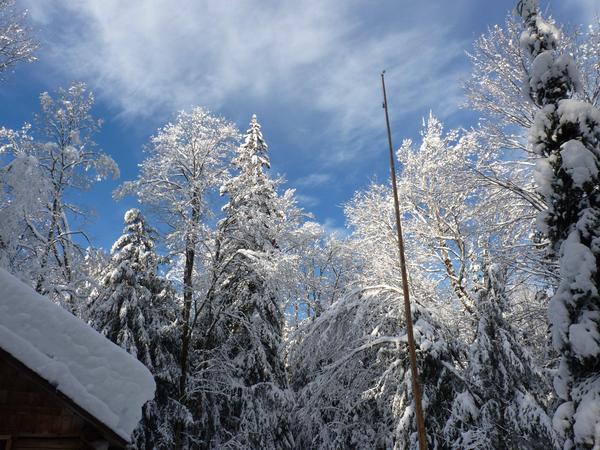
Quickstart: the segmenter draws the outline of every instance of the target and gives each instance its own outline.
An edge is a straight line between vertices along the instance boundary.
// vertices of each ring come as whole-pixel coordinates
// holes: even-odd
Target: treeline
[[[19,130],[0,129],[0,264],[78,316],[147,365],[157,381],[157,397],[145,407],[132,449],[411,449],[418,448],[394,230],[393,202],[389,185],[373,183],[345,204],[348,236],[330,235],[296,204],[293,191],[271,175],[268,148],[255,115],[242,138],[234,125],[200,107],[179,114],[150,138],[136,179],[122,183],[114,197],[134,196],[141,207],[125,212],[123,233],[108,253],[93,247],[78,224],[86,209],[75,200],[93,183],[119,175],[117,164],[94,143],[102,122],[92,114],[94,97],[82,82],[52,94],[44,93],[34,123]],[[600,161],[600,24],[567,32],[540,14],[536,0],[522,0],[503,26],[495,26],[477,40],[469,56],[474,71],[465,85],[467,106],[482,116],[476,128],[447,130],[433,114],[424,121],[420,142],[404,141],[396,155],[402,167],[399,189],[406,235],[413,316],[429,449],[593,449],[600,445]]]

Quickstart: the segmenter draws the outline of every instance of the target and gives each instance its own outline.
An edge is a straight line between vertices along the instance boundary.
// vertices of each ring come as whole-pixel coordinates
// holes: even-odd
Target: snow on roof
[[[0,347],[57,388],[62,393],[125,440],[129,441],[132,433],[142,416],[141,406],[154,397],[155,386],[154,379],[146,367],[132,356],[67,311],[41,295],[4,270],[0,268]]]

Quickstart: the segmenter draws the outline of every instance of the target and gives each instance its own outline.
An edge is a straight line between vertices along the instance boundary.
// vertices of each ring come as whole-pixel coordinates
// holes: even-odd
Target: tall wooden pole
[[[419,445],[419,450],[427,450],[426,432],[423,412],[421,391],[418,373],[412,316],[411,311],[409,290],[401,220],[396,175],[394,154],[391,133],[388,111],[388,105],[384,78],[385,70],[381,74],[381,78],[384,102],[383,106],[385,113],[389,151],[390,169],[393,191],[398,247],[404,302],[410,364],[415,405],[415,416],[416,420]]]

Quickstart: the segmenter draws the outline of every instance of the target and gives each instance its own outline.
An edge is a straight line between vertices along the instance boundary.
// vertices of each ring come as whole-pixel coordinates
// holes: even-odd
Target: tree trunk
[[[49,228],[44,250],[41,258],[40,271],[36,285],[36,291],[41,294],[45,294],[44,289],[45,276],[44,272],[48,265],[48,260],[52,250],[56,250],[51,242],[54,240],[54,234],[57,227],[58,221],[57,217],[59,212],[58,195],[56,192],[51,209],[51,214],[52,220]]]
[[[190,320],[193,292],[193,275],[195,256],[195,249],[197,242],[197,238],[195,226],[199,223],[200,217],[200,198],[199,194],[195,193],[192,198],[191,228],[187,233],[185,247],[185,261],[183,282],[184,284],[182,322],[182,343],[180,363],[181,371],[179,382],[179,394],[180,402],[185,405],[186,401],[186,388],[190,346],[192,335],[192,330],[190,326]],[[182,449],[183,441],[182,437],[183,429],[183,424],[179,421],[176,426],[175,445],[177,449]]]

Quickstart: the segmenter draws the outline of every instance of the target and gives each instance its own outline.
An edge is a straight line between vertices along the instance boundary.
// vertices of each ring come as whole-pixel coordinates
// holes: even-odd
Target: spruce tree
[[[550,419],[546,412],[546,394],[548,386],[526,349],[517,342],[514,329],[504,317],[507,304],[505,269],[492,265],[485,270],[483,287],[477,292],[476,311],[478,322],[474,341],[471,345],[465,373],[466,389],[457,395],[452,405],[452,414],[445,428],[448,443],[456,450],[514,449],[531,450],[550,450],[559,446]]]
[[[125,212],[125,226],[123,234],[114,244],[111,250],[112,257],[101,277],[100,287],[93,292],[87,315],[90,325],[133,355],[150,369],[155,377],[157,388],[155,399],[144,406],[142,422],[135,433],[133,447],[139,449],[161,449],[172,448],[172,428],[170,421],[180,407],[174,399],[178,372],[175,355],[173,316],[175,311],[174,292],[170,284],[158,276],[158,267],[161,260],[155,250],[155,231],[147,225],[139,210],[133,209]]]
[[[225,218],[219,223],[217,233],[217,267],[219,278],[215,302],[219,311],[212,344],[222,359],[226,395],[217,398],[218,420],[214,425],[214,434],[210,438],[211,448],[278,449],[292,447],[288,421],[289,395],[284,367],[282,338],[283,320],[282,306],[276,291],[269,281],[280,251],[277,242],[278,225],[283,219],[276,190],[276,182],[266,174],[270,166],[267,150],[257,119],[253,116],[243,144],[238,149],[232,164],[239,173],[224,184],[221,194],[229,196],[229,201],[224,208]]]
[[[565,438],[564,449],[591,449],[600,446],[600,300],[598,289],[600,285],[600,208],[599,169],[600,111],[591,104],[576,99],[580,84],[579,75],[572,57],[556,51],[558,35],[557,29],[540,15],[536,0],[520,0],[518,10],[525,23],[525,30],[521,37],[522,46],[530,57],[528,90],[531,98],[539,108],[530,132],[530,144],[539,157],[536,176],[539,191],[546,201],[547,209],[537,220],[549,243],[549,258],[558,257],[560,276],[559,285],[549,305],[549,318],[551,323],[554,347],[561,355],[559,369],[554,381],[554,386],[561,403],[554,417],[555,426]]]

